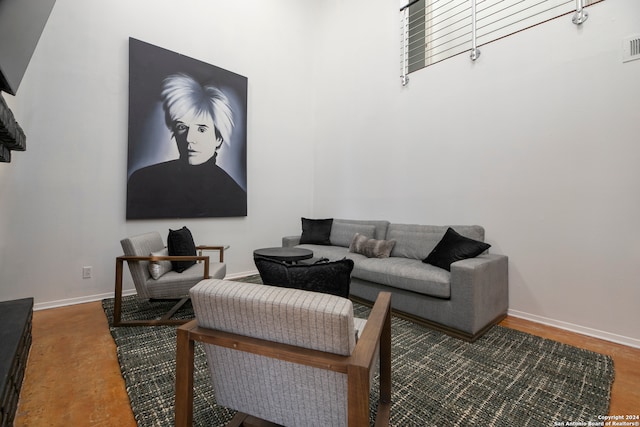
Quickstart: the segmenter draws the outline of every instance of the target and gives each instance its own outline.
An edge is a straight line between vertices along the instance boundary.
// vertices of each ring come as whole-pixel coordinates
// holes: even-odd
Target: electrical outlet
[[[88,279],[92,277],[92,267],[90,266],[84,266],[82,269],[82,275],[83,279]]]

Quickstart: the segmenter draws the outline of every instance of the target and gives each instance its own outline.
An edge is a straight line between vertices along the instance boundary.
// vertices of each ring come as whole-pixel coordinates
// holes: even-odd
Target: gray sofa
[[[283,237],[282,245],[286,247],[300,247],[312,250],[315,258],[341,259],[346,257],[354,261],[350,291],[351,296],[373,302],[380,291],[392,292],[392,307],[396,313],[463,339],[473,341],[506,316],[508,305],[508,256],[485,252],[476,257],[453,262],[449,271],[423,262],[444,236],[449,226],[398,224],[380,221],[334,219],[331,227],[330,245],[300,244],[300,235]],[[356,233],[378,240],[396,240],[395,245],[388,258],[371,258],[349,251],[349,247]],[[460,235],[479,241],[484,241],[484,228],[476,225],[466,226],[450,226]]]

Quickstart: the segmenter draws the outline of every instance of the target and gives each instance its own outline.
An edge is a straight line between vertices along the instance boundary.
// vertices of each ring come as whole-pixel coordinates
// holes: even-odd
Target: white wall
[[[0,299],[34,296],[40,305],[112,293],[114,257],[121,253],[118,239],[138,232],[190,226],[198,242],[232,244],[227,258],[231,275],[254,270],[250,252],[256,247],[279,244],[281,236],[296,231],[302,215],[388,219],[392,221],[434,224],[482,224],[494,252],[510,256],[510,313],[640,346],[640,226],[640,167],[640,61],[621,64],[621,38],[640,31],[640,4],[635,0],[608,0],[589,8],[591,16],[582,29],[572,25],[569,16],[484,47],[480,60],[473,64],[465,54],[411,75],[410,86],[402,88],[399,77],[399,24],[397,3],[384,0],[267,1],[217,2],[194,0],[180,2],[134,1],[58,0],[16,98],[8,99],[28,137],[28,152],[15,154],[12,164],[0,164]],[[128,221],[124,219],[127,131],[128,62],[127,41],[129,36],[226,68],[249,78],[248,164],[249,210],[248,218],[171,221]],[[81,267],[92,264],[95,278],[81,280]]]
[[[309,215],[312,205],[312,178],[309,162],[290,161],[312,158],[313,97],[308,83],[314,71],[309,48],[317,32],[309,31],[318,12],[314,6],[290,0],[227,2],[198,0],[166,1],[136,1],[58,0],[16,97],[5,96],[27,136],[27,152],[13,154],[13,162],[0,165],[0,300],[34,296],[37,307],[79,301],[113,291],[115,257],[122,254],[119,241],[122,237],[156,229],[165,236],[169,229],[188,225],[197,243],[232,245],[226,256],[230,276],[255,270],[251,254],[256,247],[280,245],[280,237],[291,232],[302,215]],[[241,74],[248,78],[248,217],[224,219],[125,221],[128,100],[128,40],[130,36]],[[82,280],[82,266],[93,266],[93,278]]]
[[[333,14],[323,23],[323,65],[317,87],[319,95],[318,122],[331,124],[318,127],[316,148],[315,211],[317,216],[353,217],[430,224],[483,224],[493,252],[510,256],[510,309],[513,314],[640,346],[640,190],[640,61],[621,63],[622,38],[640,31],[640,3],[635,0],[608,0],[589,8],[590,18],[581,29],[572,24],[569,16],[480,48],[483,55],[473,64],[467,53],[411,75],[408,87],[400,86],[399,23],[396,2],[363,0],[350,2],[334,1]]]

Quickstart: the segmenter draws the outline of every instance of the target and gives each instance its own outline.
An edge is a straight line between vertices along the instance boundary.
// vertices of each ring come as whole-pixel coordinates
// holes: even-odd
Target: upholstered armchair
[[[194,246],[197,254],[185,256],[169,256],[160,234],[156,232],[149,232],[120,240],[124,255],[116,257],[116,266],[114,316],[113,326],[177,325],[186,323],[188,320],[172,319],[177,310],[189,300],[189,289],[203,279],[212,278],[223,279],[227,271],[224,262],[224,246]],[[178,302],[160,319],[122,321],[121,316],[123,276],[123,262],[127,262],[138,298],[142,300],[174,300]],[[218,251],[220,261],[211,263],[209,257],[202,253],[207,250]]]
[[[377,404],[376,426],[386,426],[389,422],[391,394],[391,370],[390,293],[380,293],[367,320],[354,318],[352,301],[338,296],[296,289],[220,280],[204,280],[190,290],[196,319],[178,328],[177,338],[175,426],[192,426],[193,417],[194,341],[203,342],[217,404],[239,411],[228,426],[257,425],[316,426],[369,426],[370,406],[370,387],[375,367],[379,367],[379,400]]]

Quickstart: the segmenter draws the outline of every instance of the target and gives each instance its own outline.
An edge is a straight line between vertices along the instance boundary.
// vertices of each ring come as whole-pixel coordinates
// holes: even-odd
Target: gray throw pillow
[[[389,257],[392,250],[396,243],[396,240],[382,240],[372,239],[358,233],[354,237],[349,248],[350,252],[361,254],[369,258],[385,258]]]
[[[172,270],[172,266],[171,261],[161,260],[157,261],[151,261],[149,264],[149,271],[153,279],[157,280],[163,275]],[[164,249],[156,252],[151,252],[150,256],[168,256],[168,249]]]
[[[343,222],[339,220],[334,220],[331,230],[330,237],[330,241],[333,246],[349,247],[356,233],[363,235],[369,238],[375,238],[375,226],[370,224],[363,224]]]

